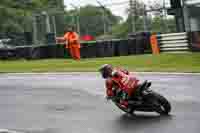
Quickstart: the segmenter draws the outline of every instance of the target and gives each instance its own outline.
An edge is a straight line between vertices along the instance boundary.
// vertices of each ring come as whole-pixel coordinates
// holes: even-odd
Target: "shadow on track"
[[[129,115],[125,114],[123,115],[122,115],[116,119],[115,127],[116,127],[120,130],[130,130],[135,131],[133,130],[138,130],[150,128],[156,127],[159,126],[157,127],[162,127],[167,125],[167,127],[172,120],[172,116],[171,115],[165,116],[154,115],[153,113],[153,115],[149,114],[141,114]]]

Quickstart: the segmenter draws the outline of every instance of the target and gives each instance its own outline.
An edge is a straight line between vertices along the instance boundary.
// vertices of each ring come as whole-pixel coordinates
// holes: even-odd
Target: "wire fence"
[[[172,16],[168,15],[167,11],[168,11],[167,3],[169,3],[169,0],[159,0],[159,2],[156,0],[150,0],[152,1],[147,3],[147,1],[142,3],[141,0],[133,0],[133,5],[135,1],[136,2],[136,6],[131,8],[131,5],[130,0],[125,0],[121,2],[108,3],[104,2],[105,3],[99,3],[99,7],[103,8],[112,9],[112,11],[116,10],[120,10],[120,8],[122,8],[127,12],[127,16],[122,16],[124,19],[123,23],[124,22],[128,21],[127,22],[129,26],[127,27],[135,27],[135,31],[131,30],[127,32],[143,32],[141,31],[150,32],[157,32],[162,33],[177,32],[176,19]],[[64,11],[59,9],[52,9],[49,11],[38,11],[34,13],[30,16],[28,17],[24,17],[24,19],[27,19],[26,23],[24,24],[26,28],[24,29],[29,29],[28,32],[30,32],[33,36],[32,41],[37,44],[44,43],[45,43],[47,33],[54,33],[56,37],[57,36],[61,36],[63,34],[65,25],[71,23],[76,26],[77,31],[78,31],[83,27],[87,27],[87,25],[80,25],[82,19],[78,18],[78,14],[71,14],[72,20],[72,22],[66,22],[64,18],[65,14],[66,15]],[[112,34],[112,26],[109,21],[109,17],[104,14],[104,12],[102,12],[102,21],[101,25],[97,25],[105,28],[104,29],[101,34]],[[85,33],[91,30],[88,28]],[[74,10],[78,10],[77,7],[76,9],[72,9]],[[141,6],[137,6],[137,2],[139,5]],[[130,9],[134,10],[130,12]],[[130,28],[128,29],[132,29],[134,28]],[[69,6],[71,5],[66,5]]]

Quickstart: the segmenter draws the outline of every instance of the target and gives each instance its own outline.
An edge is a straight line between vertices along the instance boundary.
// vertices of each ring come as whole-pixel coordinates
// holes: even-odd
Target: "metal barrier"
[[[163,52],[180,52],[184,51],[185,52],[190,51],[189,46],[189,41],[187,32],[183,32],[181,33],[177,33],[163,34],[157,35],[158,42],[160,47],[160,51]]]

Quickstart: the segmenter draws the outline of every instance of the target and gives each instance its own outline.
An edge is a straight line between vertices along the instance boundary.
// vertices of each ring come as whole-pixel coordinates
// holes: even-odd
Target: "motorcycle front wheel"
[[[155,92],[152,92],[151,94],[154,99],[155,97],[154,101],[155,100],[157,104],[156,111],[158,113],[162,115],[168,115],[170,113],[171,109],[171,105],[167,99],[163,96]]]

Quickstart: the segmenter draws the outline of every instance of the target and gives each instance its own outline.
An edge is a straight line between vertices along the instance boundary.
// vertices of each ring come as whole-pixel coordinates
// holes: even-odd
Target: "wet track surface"
[[[111,102],[107,102],[104,98],[104,86],[103,81],[96,73],[84,74],[80,74],[76,73],[76,74],[24,74],[0,74],[0,129],[9,129],[21,132],[36,133],[134,133],[173,133],[177,132],[186,133],[200,133],[200,76],[196,75],[170,75],[148,74],[138,74],[139,78],[143,80],[148,79],[153,82],[152,88],[162,94],[172,102],[172,111],[170,116],[160,116],[155,113],[145,113],[137,112],[135,116],[130,116],[126,115],[114,106]]]

